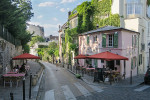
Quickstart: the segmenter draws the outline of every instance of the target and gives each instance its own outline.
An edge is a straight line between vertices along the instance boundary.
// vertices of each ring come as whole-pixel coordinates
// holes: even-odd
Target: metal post
[[[32,73],[30,73],[30,81],[29,94],[29,99],[31,99],[31,93],[32,83],[31,85],[32,81]]]
[[[109,76],[110,85],[112,85],[112,73],[110,69],[110,78]]]
[[[10,93],[10,96],[11,100],[15,100],[13,98],[13,93]]]
[[[25,100],[25,77],[23,80],[23,100]]]
[[[150,47],[149,49],[149,69],[150,67]]]
[[[126,68],[126,63],[124,59],[124,78],[125,80]]]
[[[84,71],[82,67],[82,77],[84,77]]]
[[[132,71],[131,69],[130,78],[130,83],[132,86]]]

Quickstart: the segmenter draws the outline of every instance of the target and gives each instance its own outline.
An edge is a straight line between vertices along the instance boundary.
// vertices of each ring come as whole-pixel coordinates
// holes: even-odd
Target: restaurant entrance
[[[107,65],[110,69],[114,70],[114,60],[110,61],[107,61]]]

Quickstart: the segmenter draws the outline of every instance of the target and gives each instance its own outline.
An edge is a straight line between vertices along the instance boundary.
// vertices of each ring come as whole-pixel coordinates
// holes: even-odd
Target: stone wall
[[[15,61],[12,60],[12,58],[18,55],[22,54],[22,46],[16,46],[5,40],[1,38],[0,39],[0,74],[3,74],[8,72],[11,71],[11,70],[15,65],[20,64],[18,65],[22,64],[22,61],[17,60]]]

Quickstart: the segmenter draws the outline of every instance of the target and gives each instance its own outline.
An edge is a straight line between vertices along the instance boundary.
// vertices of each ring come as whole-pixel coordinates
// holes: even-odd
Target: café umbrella
[[[40,57],[27,53],[23,53],[25,54],[22,54],[12,58],[12,60],[20,60],[23,59],[21,60],[26,59],[40,59]]]

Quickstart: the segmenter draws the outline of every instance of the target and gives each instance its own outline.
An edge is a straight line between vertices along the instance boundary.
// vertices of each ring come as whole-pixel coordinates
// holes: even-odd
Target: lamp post
[[[54,63],[54,50],[53,52],[53,65]]]

